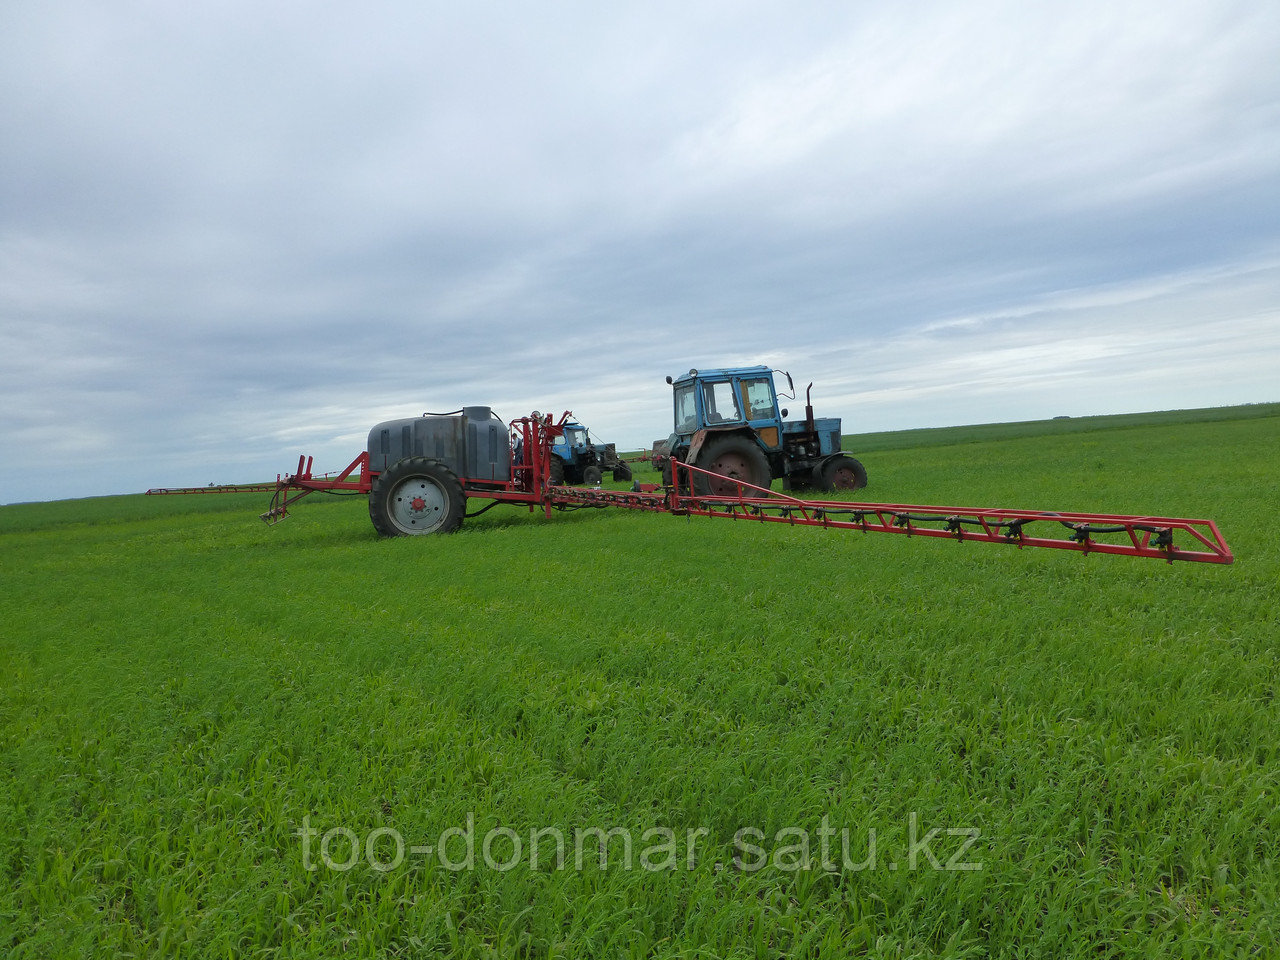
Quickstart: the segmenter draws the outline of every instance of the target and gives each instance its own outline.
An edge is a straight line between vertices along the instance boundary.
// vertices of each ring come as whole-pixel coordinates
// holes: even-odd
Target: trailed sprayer
[[[1233,555],[1213,521],[1204,519],[865,502],[842,499],[802,499],[789,492],[805,486],[856,492],[868,482],[863,466],[840,450],[839,420],[815,418],[809,405],[804,420],[790,421],[779,407],[769,368],[723,368],[672,378],[675,421],[662,484],[634,484],[630,490],[558,485],[553,480],[553,445],[572,421],[568,411],[559,417],[536,412],[506,424],[487,405],[378,423],[370,432],[366,448],[342,471],[317,477],[310,457],[300,457],[295,472],[277,477],[270,506],[261,518],[271,524],[285,518],[299,499],[315,492],[366,494],[373,527],[384,536],[439,534],[457,530],[463,521],[502,504],[543,511],[549,519],[558,510],[607,507],[743,522],[757,522],[987,543],[1222,564],[1232,563]],[[789,490],[779,493],[769,488],[779,476]],[[214,492],[217,488],[192,488],[189,492]]]

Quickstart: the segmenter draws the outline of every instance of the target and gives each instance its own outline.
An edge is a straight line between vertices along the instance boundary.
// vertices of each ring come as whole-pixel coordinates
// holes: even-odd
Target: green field
[[[263,495],[113,498],[0,507],[3,565],[0,724],[0,954],[16,958],[151,956],[214,957],[966,957],[1275,956],[1280,935],[1280,709],[1274,697],[1280,676],[1280,405],[853,437],[872,478],[865,499],[1215,518],[1237,556],[1227,567],[609,511],[580,511],[552,518],[496,508],[449,537],[378,540],[361,498],[309,498],[275,529],[257,522]]]

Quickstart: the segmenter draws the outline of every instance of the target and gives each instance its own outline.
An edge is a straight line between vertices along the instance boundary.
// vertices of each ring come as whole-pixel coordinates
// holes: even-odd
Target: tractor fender
[[[696,463],[697,456],[706,439],[707,429],[702,429],[695,432],[685,453],[684,462],[692,464]]]

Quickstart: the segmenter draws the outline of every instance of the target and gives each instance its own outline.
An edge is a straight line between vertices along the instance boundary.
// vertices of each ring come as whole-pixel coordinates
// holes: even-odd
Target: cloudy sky
[[[505,417],[569,407],[601,437],[635,448],[670,431],[669,375],[697,366],[767,362],[812,382],[819,413],[845,417],[847,432],[1280,400],[1280,5],[1270,0],[842,2],[253,3],[49,2],[0,5],[0,503],[274,477],[307,451],[323,469],[345,466],[377,420],[487,403]]]

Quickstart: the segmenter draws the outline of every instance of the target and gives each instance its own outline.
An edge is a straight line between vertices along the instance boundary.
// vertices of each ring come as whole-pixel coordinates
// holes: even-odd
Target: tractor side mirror
[[[787,408],[781,408],[780,412],[781,418],[786,418],[789,412]]]
[[[795,387],[791,375],[786,371],[779,370],[778,372],[783,374],[787,379],[789,389],[789,393],[783,395],[790,399],[795,399]]]

